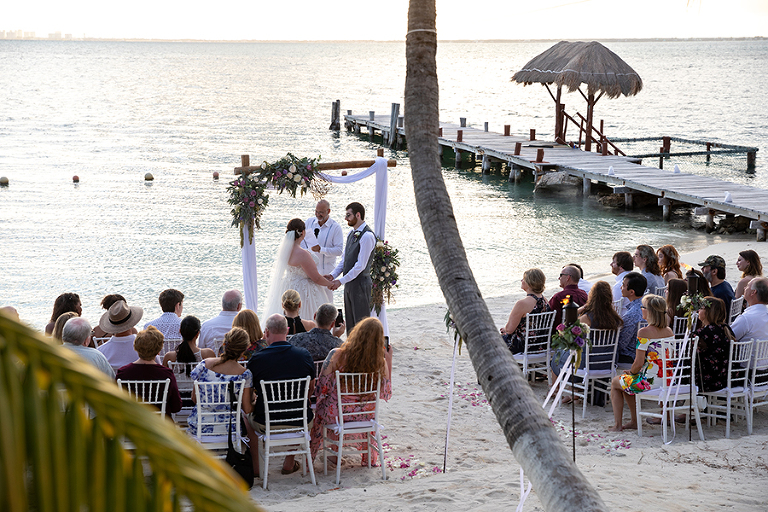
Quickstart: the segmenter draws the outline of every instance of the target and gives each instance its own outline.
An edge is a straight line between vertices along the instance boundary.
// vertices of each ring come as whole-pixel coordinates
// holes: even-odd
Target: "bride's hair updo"
[[[293,218],[295,219],[290,220],[288,224],[286,229],[286,233],[293,231],[295,232],[295,239],[298,239],[305,230],[305,224],[303,220],[297,218]]]

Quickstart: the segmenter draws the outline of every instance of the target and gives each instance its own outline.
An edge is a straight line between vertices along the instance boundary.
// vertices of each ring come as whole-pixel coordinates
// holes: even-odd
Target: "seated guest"
[[[219,315],[202,323],[200,336],[198,345],[202,348],[209,348],[215,351],[217,350],[215,340],[222,340],[227,332],[231,329],[234,318],[242,307],[243,298],[241,293],[237,290],[230,290],[224,293],[222,300],[222,310]]]
[[[289,289],[284,292],[281,298],[284,315],[288,324],[288,335],[292,335],[305,332],[317,326],[313,321],[299,318],[299,313],[302,304],[300,294],[295,290]]]
[[[658,262],[665,284],[668,284],[671,279],[682,279],[683,275],[679,262],[680,258],[678,252],[673,245],[664,245],[656,251]]]
[[[252,409],[252,373],[237,362],[250,343],[247,333],[242,328],[233,327],[224,337],[223,352],[223,356],[204,359],[192,372],[192,379],[201,382],[217,382],[244,381],[244,388],[242,398],[242,409],[247,415]],[[198,418],[196,405],[188,419],[188,433],[196,436]],[[216,406],[216,410],[207,412],[221,412],[219,420],[226,419],[230,408],[229,402]],[[203,426],[203,433],[213,433],[212,426]],[[192,400],[197,403],[197,399],[193,391]]]
[[[15,307],[9,306],[2,306],[4,307],[0,307],[0,313],[2,313],[9,317],[10,318],[19,321],[19,317],[18,312]]]
[[[51,336],[52,338],[60,343],[62,342],[62,334],[64,325],[72,318],[80,316],[76,313],[71,311],[62,314],[56,321]]]
[[[674,318],[685,316],[685,310],[680,306],[682,297],[687,294],[688,286],[686,281],[682,279],[671,279],[668,283],[668,287],[666,299],[667,307],[667,313],[668,324],[670,327],[674,327]]]
[[[238,327],[242,328],[248,333],[250,342],[249,346],[241,357],[241,360],[248,361],[252,355],[260,351],[261,349],[266,347],[266,343],[264,337],[257,314],[251,310],[247,309],[242,309],[235,317],[233,321],[233,327]]]
[[[217,356],[211,349],[202,349],[198,347],[196,342],[200,334],[201,324],[199,319],[193,316],[187,316],[181,320],[179,329],[182,340],[177,346],[175,350],[167,352],[163,359],[163,366],[170,367],[169,362],[198,363],[204,359]],[[191,374],[188,368],[187,375]]]
[[[500,329],[502,336],[510,351],[514,354],[524,352],[526,322],[525,317],[529,314],[536,314],[551,311],[550,307],[543,295],[546,277],[540,269],[534,268],[525,271],[521,283],[521,288],[527,293],[526,297],[516,302],[511,311],[506,326]]]
[[[742,314],[734,320],[731,326],[735,338],[739,341],[746,341],[751,339],[758,340],[763,340],[768,339],[768,278],[762,277],[752,278],[743,295],[748,306]]]
[[[697,353],[698,354],[696,372],[701,391],[707,392],[720,390],[727,386],[730,345],[733,335],[731,330],[727,323],[727,315],[724,302],[718,298],[711,296],[706,298],[706,303],[698,312],[699,322],[701,326],[694,334],[699,337]]]
[[[111,379],[115,379],[115,373],[104,355],[96,349],[86,346],[91,336],[91,327],[88,321],[82,317],[75,316],[66,322],[62,330],[62,334],[63,346],[79,355],[98,369]]]
[[[107,312],[100,319],[99,326],[104,332],[113,335],[110,339],[97,348],[107,358],[111,366],[116,370],[138,359],[138,353],[134,350],[133,346],[136,335],[132,334],[133,327],[138,324],[143,314],[143,309],[139,307],[129,307],[123,300],[114,303]]]
[[[165,411],[167,415],[178,412],[182,406],[181,398],[173,372],[168,368],[157,363],[157,357],[163,347],[164,338],[161,332],[153,326],[149,326],[148,328],[139,332],[135,337],[133,346],[138,355],[136,360],[118,369],[116,373],[116,379],[127,380],[157,380],[162,381],[170,379],[166,401]],[[143,400],[148,400],[147,392]]]
[[[147,329],[151,325],[156,327],[163,335],[165,339],[181,339],[179,329],[183,307],[184,294],[178,290],[172,289],[168,289],[161,292],[159,296],[159,302],[163,312],[161,316],[145,324],[143,329]]]
[[[568,266],[576,267],[579,271],[580,276],[578,284],[579,288],[588,294],[593,284],[584,279],[584,273],[582,268],[579,264],[573,263],[569,263]]]
[[[559,282],[562,290],[553,295],[549,302],[550,309],[556,312],[554,322],[554,326],[560,325],[562,318],[563,299],[570,296],[569,300],[580,306],[584,305],[587,301],[588,297],[588,293],[578,288],[578,283],[581,275],[578,268],[571,266],[564,266],[559,275]]]
[[[736,264],[737,268],[742,272],[742,276],[735,290],[735,298],[742,297],[747,286],[754,277],[762,277],[762,264],[759,255],[753,250],[740,251]]]
[[[638,328],[638,323],[642,318],[642,304],[641,300],[644,293],[647,288],[647,281],[640,273],[634,272],[630,272],[625,277],[622,286],[622,293],[627,302],[626,311],[622,316],[623,324],[619,336],[617,351],[617,363],[633,363],[635,360],[636,352],[635,348]]]
[[[647,284],[646,294],[650,293],[655,294],[657,288],[661,288],[665,286],[664,278],[662,277],[657,256],[652,247],[648,245],[639,245],[636,249],[633,258],[634,265],[638,268],[639,272],[645,277]]]
[[[310,354],[314,361],[323,361],[331,350],[340,346],[343,341],[332,334],[331,330],[333,329],[337,315],[337,310],[333,304],[322,304],[314,316],[317,326],[308,332],[297,334],[291,337],[290,342],[293,346],[306,349]]]
[[[322,443],[324,425],[335,422],[338,414],[338,399],[335,372],[358,373],[377,373],[380,378],[380,399],[387,400],[391,397],[391,360],[392,352],[386,346],[381,322],[375,318],[365,318],[355,326],[344,343],[338,348],[332,350],[323,364],[322,370],[315,386],[315,393],[317,397],[315,421],[311,428],[310,445],[312,456],[316,455]],[[349,422],[368,420],[372,417],[368,414],[364,416],[346,415],[344,420]],[[372,411],[374,407],[373,402],[362,405],[355,405],[354,412]],[[370,447],[371,465],[377,465],[378,450],[372,443]],[[354,449],[365,451],[366,434],[356,435],[362,441]],[[353,395],[344,398],[345,402],[359,403],[359,399]],[[367,464],[367,453],[362,453],[362,466]],[[332,464],[340,463],[336,457],[328,457]]]
[[[75,312],[79,317],[82,313],[81,301],[78,294],[74,293],[63,293],[56,298],[51,318],[45,329],[45,334],[50,335],[54,328],[56,320],[64,313],[69,312]]]
[[[268,346],[252,356],[247,365],[253,376],[254,385],[260,390],[260,381],[282,380],[303,378],[309,376],[311,380],[310,385],[314,384],[315,374],[315,368],[312,358],[306,349],[295,347],[285,340],[289,328],[286,320],[282,315],[274,314],[267,319],[264,334]],[[254,406],[253,413],[250,417],[251,426],[256,433],[265,434],[266,424],[263,396],[259,392]],[[289,474],[298,470],[300,466],[291,454],[284,459],[282,474]],[[258,443],[252,437],[251,450],[254,461],[258,459]],[[313,419],[313,413],[308,401],[306,414],[308,423]],[[281,419],[278,411],[274,416],[275,419]]]
[[[108,311],[113,304],[119,300],[121,300],[127,303],[126,299],[122,295],[118,294],[111,294],[105,296],[102,300],[100,304],[104,310]],[[92,337],[97,338],[101,338],[106,337],[109,335],[102,330],[97,324],[93,330]],[[137,334],[138,330],[134,327],[131,331],[131,334]]]
[[[703,262],[698,265],[702,267],[702,272],[711,286],[711,295],[719,298],[724,301],[726,307],[726,311],[730,312],[731,303],[735,295],[733,290],[730,284],[724,280],[726,276],[725,261],[721,256],[715,255],[711,255]]]
[[[626,306],[626,301],[624,301],[621,289],[623,284],[624,277],[633,270],[633,259],[631,254],[625,251],[621,251],[614,254],[610,265],[613,275],[615,275],[615,283],[612,288],[613,301],[622,300],[622,306],[619,312],[620,316],[624,314]]]

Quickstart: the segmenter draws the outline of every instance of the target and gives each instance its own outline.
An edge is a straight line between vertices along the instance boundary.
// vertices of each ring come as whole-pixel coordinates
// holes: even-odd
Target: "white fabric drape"
[[[346,184],[355,182],[376,174],[374,212],[374,234],[381,239],[385,239],[385,233],[388,189],[387,164],[387,158],[377,157],[373,165],[365,170],[345,176],[336,176],[320,173],[323,178],[332,183]],[[250,241],[246,230],[244,234],[244,243],[242,249],[243,284],[245,300],[245,307],[254,311],[258,311],[257,269],[255,247]],[[376,317],[382,322],[385,335],[389,335],[386,313],[386,304],[383,304],[379,315],[373,309],[370,315]]]
[[[323,173],[319,173],[323,178],[332,183],[347,184],[362,180],[374,174],[376,175],[375,190],[374,215],[374,232],[377,238],[384,240],[385,234],[388,188],[387,163],[387,159],[382,157],[377,157],[371,167],[362,171],[344,176],[333,176]],[[371,312],[371,316],[376,317],[381,321],[383,326],[385,335],[389,336],[388,326],[386,312],[386,304],[382,304],[381,311],[377,316],[374,308]]]

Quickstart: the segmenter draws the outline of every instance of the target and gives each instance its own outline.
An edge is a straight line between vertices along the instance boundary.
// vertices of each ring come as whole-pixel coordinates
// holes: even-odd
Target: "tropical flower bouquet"
[[[379,315],[385,297],[388,304],[391,300],[392,289],[398,287],[398,277],[397,270],[400,265],[398,256],[399,251],[393,248],[387,241],[377,240],[373,253],[373,258],[371,266],[372,290],[371,303]]]
[[[699,293],[695,293],[691,295],[686,294],[681,297],[680,306],[685,312],[685,316],[687,319],[688,328],[691,329],[693,321],[693,313],[697,313],[700,308],[710,306],[710,301],[706,300],[703,294]]]
[[[591,346],[591,341],[589,337],[589,326],[577,320],[577,321],[567,327],[561,323],[556,327],[556,331],[551,340],[551,344],[552,348],[561,350],[576,351],[575,369],[579,367],[581,362],[582,351],[585,345]]]

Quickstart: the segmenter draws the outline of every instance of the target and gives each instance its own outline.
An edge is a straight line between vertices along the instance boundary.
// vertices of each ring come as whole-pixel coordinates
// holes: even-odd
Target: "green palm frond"
[[[80,512],[84,506],[89,510],[123,512],[146,511],[171,512],[190,507],[200,511],[259,511],[238,476],[168,421],[146,406],[136,402],[94,367],[66,348],[50,343],[32,330],[0,313],[0,510],[13,512],[31,510]],[[125,450],[122,439],[132,442],[136,450]]]

